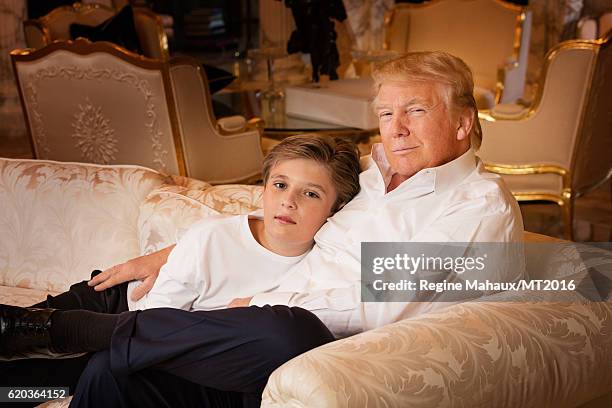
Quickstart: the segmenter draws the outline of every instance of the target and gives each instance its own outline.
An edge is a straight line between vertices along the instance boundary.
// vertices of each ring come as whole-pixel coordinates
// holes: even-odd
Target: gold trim
[[[560,175],[562,179],[562,189],[561,194],[554,194],[538,191],[529,192],[519,191],[511,192],[517,201],[547,201],[555,203],[561,207],[565,239],[573,240],[573,204],[574,193],[571,186],[572,172],[564,167],[552,164],[541,164],[513,165],[485,162],[484,164],[486,169],[494,173],[508,175],[552,174]]]
[[[517,14],[514,32],[513,47],[512,55],[509,57],[514,60],[513,65],[517,67],[521,50],[524,46],[522,39],[526,18],[529,11],[527,7],[517,5],[501,0],[493,0],[493,2],[500,6]],[[425,8],[448,0],[430,0],[422,3],[403,3],[395,4],[393,8],[386,13],[384,23],[384,31],[383,50],[390,50],[390,43],[389,39],[391,26],[396,16],[397,9],[414,9]],[[504,63],[503,65],[500,65],[496,74],[497,80],[495,87],[495,103],[497,104],[502,100],[505,80],[505,75],[508,65]],[[463,0],[467,2],[472,0]]]
[[[561,166],[550,164],[540,164],[518,165],[513,165],[493,163],[485,162],[485,167],[489,170],[500,174],[521,175],[550,173],[565,176],[570,172]]]
[[[561,176],[562,180],[562,190],[571,190],[571,178],[572,172],[564,167],[553,164],[528,164],[514,165],[486,162],[484,164],[487,170],[498,174],[513,175],[553,174]]]
[[[88,12],[99,10],[107,11],[110,14],[104,18],[107,19],[117,14],[117,9],[102,4],[92,3],[85,4],[76,2],[71,5],[57,7],[46,15],[36,19],[24,21],[24,34],[25,32],[25,27],[30,25],[39,28],[42,32],[42,39],[44,44],[48,45],[55,41],[60,40],[66,41],[70,39],[53,39],[49,28],[52,24],[53,20],[59,15],[63,15],[69,12],[77,20],[82,16],[86,16]],[[163,59],[168,60],[169,58],[168,40],[163,27],[163,23],[161,17],[146,7],[133,7],[135,19],[137,14],[146,16],[146,17],[155,21],[156,31],[159,48]]]
[[[75,40],[63,41],[55,41],[44,48],[36,49],[16,49],[10,52],[11,57],[15,57],[20,61],[27,61],[36,60],[45,56],[58,50],[64,50],[81,55],[86,55],[97,52],[108,53],[138,66],[149,69],[156,69],[163,61],[146,57],[123,48],[113,43],[103,41],[99,42],[92,42],[84,38],[79,38]]]
[[[545,57],[543,69],[537,84],[537,92],[533,101],[526,112],[519,116],[515,117],[495,117],[493,110],[479,110],[478,114],[479,118],[490,122],[494,122],[498,120],[507,121],[519,121],[527,119],[535,115],[539,109],[543,97],[544,87],[548,74],[549,67],[558,52],[567,49],[597,49],[608,40],[597,39],[599,40],[568,40],[560,43],[548,51]]]
[[[160,16],[156,13],[149,9],[145,7],[134,7],[134,13],[136,16],[136,13],[144,15],[154,20],[156,24],[157,37],[163,59],[167,60],[171,59],[170,58],[167,35],[166,34],[163,26],[163,22]]]
[[[544,86],[546,82],[550,65],[560,51],[578,49],[592,50],[594,62],[591,66],[588,74],[589,80],[585,91],[584,102],[580,111],[570,163],[569,170],[560,166],[547,164],[515,165],[509,165],[494,163],[485,163],[486,168],[490,171],[500,174],[516,175],[521,174],[541,174],[548,173],[556,174],[562,177],[562,189],[559,195],[540,192],[514,192],[513,194],[518,201],[525,201],[544,200],[556,203],[561,207],[566,237],[571,240],[573,236],[574,199],[577,193],[573,187],[573,175],[577,154],[577,148],[584,137],[583,132],[586,110],[590,100],[593,89],[593,76],[599,65],[599,54],[602,48],[610,46],[610,36],[604,39],[590,40],[573,40],[562,42],[550,50],[546,56],[543,71],[538,83],[538,91],[532,104],[526,112],[520,116],[508,118],[496,118],[491,111],[479,111],[479,119],[492,122],[499,121],[523,121],[533,116],[539,111],[544,92]]]
[[[495,104],[499,104],[501,101],[505,87],[506,74],[509,68],[518,68],[521,51],[524,46],[523,41],[523,32],[525,28],[525,22],[527,18],[527,9],[524,7],[516,6],[518,9],[514,11],[520,11],[516,18],[514,39],[513,42],[513,50],[511,58],[513,62],[510,64],[501,65],[498,69],[495,93]]]
[[[24,37],[27,41],[27,33],[26,28],[29,26],[36,27],[40,31],[41,35],[42,42],[45,46],[51,42],[51,37],[49,29],[46,25],[41,23],[39,19],[34,19],[32,20],[27,20],[23,22]]]
[[[38,156],[35,146],[24,97],[17,68],[17,63],[33,61],[38,60],[60,50],[79,55],[88,55],[96,53],[106,53],[138,67],[149,70],[157,70],[161,72],[163,85],[175,150],[178,170],[180,175],[186,176],[187,172],[184,157],[184,149],[181,140],[169,71],[169,65],[167,61],[147,58],[141,55],[126,50],[114,44],[107,42],[92,42],[82,37],[74,41],[56,42],[37,50],[15,50],[10,52],[15,79],[17,84],[30,139],[34,154]]]
[[[36,20],[44,29],[44,41],[47,45],[52,43],[55,39],[52,39],[49,27],[56,16],[67,12],[72,13],[77,16],[82,16],[91,11],[100,10],[106,11],[110,13],[107,18],[111,17],[117,12],[113,8],[105,5],[96,3],[84,4],[76,2],[71,5],[60,6],[54,9],[46,15],[41,17]]]

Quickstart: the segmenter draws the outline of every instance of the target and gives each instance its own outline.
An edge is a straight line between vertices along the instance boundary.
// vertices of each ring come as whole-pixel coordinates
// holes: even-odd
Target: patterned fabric
[[[263,207],[263,187],[250,185],[218,185],[206,190],[206,194],[199,200],[204,204],[220,212],[230,214],[244,214],[254,211]]]
[[[25,307],[25,306],[29,306],[42,301],[46,299],[46,295],[49,294],[53,295],[58,293],[42,290],[5,286],[0,286],[0,303],[4,304],[8,304]]]
[[[165,185],[151,192],[141,206],[138,224],[140,232],[140,247],[142,253],[150,253],[175,243],[192,224],[208,216],[222,213],[233,214],[244,214],[255,210],[261,207],[262,193],[262,187],[242,185],[228,185],[211,187],[206,183],[199,184],[199,190],[195,180],[184,186]]]
[[[70,284],[88,278],[93,269],[103,269],[139,255],[138,228],[137,222],[140,204],[152,189],[164,183],[166,177],[154,171],[136,166],[103,166],[42,161],[0,159],[0,202],[3,206],[0,217],[0,285],[60,292],[68,289]]]
[[[0,159],[0,287],[0,303],[27,306],[44,300],[47,295],[66,291],[71,284],[88,278],[92,269],[102,269],[173,243],[179,234],[203,217],[224,212],[235,214],[250,212],[262,206],[262,187],[233,185],[211,187],[209,183],[180,176],[166,176],[140,166],[108,166],[35,160],[20,160]],[[42,407],[68,407],[70,398],[46,402]]]
[[[140,253],[148,254],[159,250],[177,242],[180,237],[191,225],[210,215],[219,214],[218,211],[204,205],[191,196],[197,197],[205,192],[201,190],[190,190],[184,187],[176,186],[164,186],[150,193],[140,207],[138,222],[140,234]]]
[[[262,407],[437,407],[574,407],[612,390],[612,357],[610,353],[612,346],[612,303],[527,302],[535,296],[546,300],[546,293],[524,294],[523,302],[517,294],[514,302],[474,302],[451,307],[443,312],[403,321],[325,345],[291,360],[273,373],[264,392]]]
[[[264,392],[263,407],[380,407],[396,406],[443,407],[508,407],[575,406],[612,391],[612,302],[588,303],[574,298],[551,301],[546,293],[502,294],[485,302],[476,302],[453,306],[440,312],[392,324],[320,347],[291,360],[273,373]],[[0,159],[0,303],[27,305],[43,300],[46,294],[66,290],[70,284],[88,277],[91,269],[107,267],[174,241],[179,232],[203,217],[220,212],[235,214],[253,211],[262,205],[262,188],[257,186],[226,185],[212,187],[206,183],[182,177],[167,177],[139,166],[104,166],[43,161]],[[562,260],[537,258],[546,265],[531,265],[543,271],[541,276],[563,276],[582,269],[575,254],[564,250]],[[66,407],[69,400],[46,402],[47,407]]]

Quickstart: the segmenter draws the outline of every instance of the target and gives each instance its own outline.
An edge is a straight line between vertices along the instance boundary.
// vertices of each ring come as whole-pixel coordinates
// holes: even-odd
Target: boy
[[[48,349],[58,352],[75,352],[100,350],[108,346],[116,318],[112,315],[130,310],[164,307],[171,307],[189,310],[212,310],[226,307],[232,299],[274,289],[280,278],[312,248],[315,234],[330,216],[359,192],[359,158],[355,147],[349,142],[318,135],[302,135],[287,138],[275,147],[265,159],[262,173],[264,178],[263,212],[227,217],[213,217],[196,224],[187,232],[174,249],[149,295],[141,302],[133,303],[127,299],[135,284],[124,284],[103,292],[96,292],[84,282],[73,285],[69,291],[33,306],[44,310],[0,305],[0,355],[5,357],[35,349]],[[265,275],[252,274],[254,270],[266,271]]]

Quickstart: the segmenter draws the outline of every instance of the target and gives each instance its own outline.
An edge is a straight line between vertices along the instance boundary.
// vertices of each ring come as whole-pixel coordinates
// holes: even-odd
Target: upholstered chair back
[[[547,54],[544,72],[534,104],[528,110],[504,111],[501,106],[490,112],[480,112],[483,138],[479,154],[490,170],[503,174],[506,182],[518,200],[543,200],[552,201],[563,206],[567,238],[571,238],[573,199],[581,189],[599,182],[609,174],[612,161],[610,145],[610,130],[612,126],[609,110],[611,95],[609,72],[610,62],[609,41],[602,40],[590,41],[577,40],[560,43]]]
[[[170,65],[170,75],[182,144],[184,148],[185,166],[190,177],[205,180],[213,184],[223,184],[243,181],[251,181],[260,174],[263,160],[260,132],[256,127],[246,126],[242,117],[232,117],[217,121],[212,111],[212,104],[205,74],[200,64],[189,58],[175,58]],[[238,125],[232,127],[232,121]]]
[[[25,40],[28,47],[37,49],[56,41],[66,41],[71,39],[70,30],[70,25],[76,23],[86,25],[95,26],[114,16],[117,11],[113,8],[99,4],[82,4],[77,2],[70,6],[58,7],[45,16],[38,19],[24,21]],[[150,58],[169,59],[168,42],[160,17],[146,8],[134,8],[134,22],[138,39],[144,55]]]
[[[526,9],[498,0],[435,0],[422,4],[396,4],[387,17],[384,48],[400,52],[442,50],[462,58],[472,69],[477,87],[490,91],[491,95],[478,95],[479,107],[491,107],[496,102],[510,102],[522,97],[526,70],[531,20],[531,14]]]
[[[11,55],[34,152],[36,158],[104,164],[138,164],[169,174],[185,174],[167,66],[163,61],[149,60],[121,50],[109,43],[92,43],[82,38],[74,42],[57,42],[37,51],[14,51]]]

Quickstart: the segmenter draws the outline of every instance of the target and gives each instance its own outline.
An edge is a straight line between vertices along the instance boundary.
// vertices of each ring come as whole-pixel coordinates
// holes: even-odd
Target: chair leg
[[[574,202],[573,197],[568,197],[563,199],[563,203],[561,206],[562,216],[564,227],[564,235],[567,240],[573,241],[574,239],[573,227],[574,209]]]

